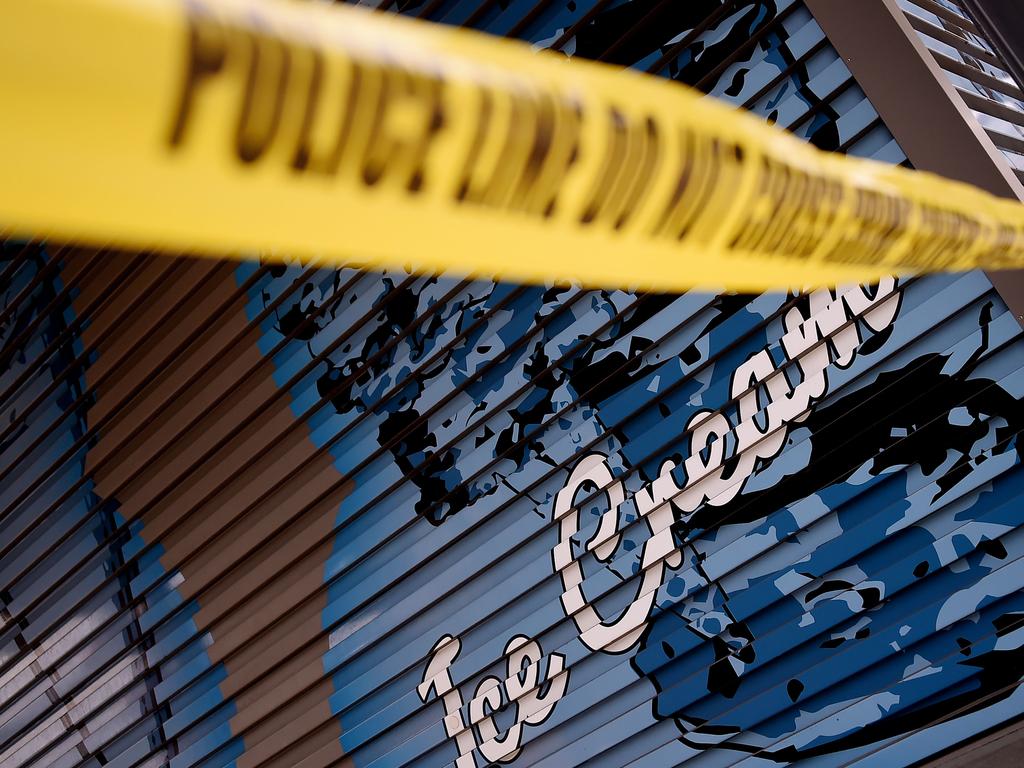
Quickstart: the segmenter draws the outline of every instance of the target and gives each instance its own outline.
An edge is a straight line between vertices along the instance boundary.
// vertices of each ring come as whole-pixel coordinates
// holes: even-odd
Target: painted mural
[[[0,268],[0,547],[6,555],[0,574],[0,765],[251,768],[258,766],[650,766],[907,766],[1024,711],[1024,586],[1020,452],[1024,356],[1020,326],[982,273],[883,280],[879,285],[751,296],[699,290],[679,295],[501,284],[482,279],[104,254],[69,254],[46,246],[5,243]],[[402,0],[390,10],[519,37],[538,46],[658,73],[742,106],[822,147],[902,164],[906,159],[802,3],[792,0],[661,2],[654,0]],[[53,563],[83,564],[63,574]]]
[[[75,765],[88,753],[87,742],[97,733],[115,734],[135,724],[145,733],[160,727],[161,713],[151,699],[159,678],[148,668],[139,627],[131,612],[133,580],[140,568],[132,559],[131,532],[125,529],[117,502],[102,495],[86,469],[87,457],[98,441],[89,429],[87,415],[94,398],[85,383],[85,371],[95,359],[94,351],[82,339],[83,322],[74,310],[76,301],[95,307],[101,286],[81,276],[94,254],[78,254],[72,264],[65,249],[5,241],[0,252],[0,511],[0,543],[4,553],[0,564],[0,764],[16,766],[35,763],[56,767]],[[103,718],[86,726],[76,715],[80,709],[100,709]],[[67,704],[65,693],[87,684],[75,705]],[[42,715],[55,719],[64,735],[57,739]],[[123,737],[113,741],[114,752],[124,745]],[[155,756],[162,760],[167,751],[160,747]]]
[[[315,432],[357,484],[338,512],[340,530],[330,562],[332,647],[325,661],[334,674],[345,749],[365,765],[575,761],[587,728],[618,726],[617,739],[630,744],[647,729],[664,741],[647,761],[658,766],[698,753],[783,762],[878,745],[948,715],[961,715],[1008,698],[1020,682],[1019,580],[1012,576],[1020,409],[1019,326],[977,274],[791,296],[638,295],[532,287],[507,295],[488,286],[475,303],[466,283],[425,278],[365,277],[346,294],[330,290],[345,276],[305,287],[269,335],[329,302],[331,307],[305,343],[325,364],[293,391],[317,408]],[[365,305],[380,308],[357,338],[328,351],[346,312],[365,313]],[[958,311],[938,332],[929,323],[955,295]]]

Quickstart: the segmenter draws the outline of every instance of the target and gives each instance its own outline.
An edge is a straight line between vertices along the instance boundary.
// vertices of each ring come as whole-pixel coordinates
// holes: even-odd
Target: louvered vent
[[[993,142],[1003,154],[1016,175],[1024,182],[1024,94],[1009,72],[996,50],[962,5],[952,0],[899,0],[900,6],[930,52]]]

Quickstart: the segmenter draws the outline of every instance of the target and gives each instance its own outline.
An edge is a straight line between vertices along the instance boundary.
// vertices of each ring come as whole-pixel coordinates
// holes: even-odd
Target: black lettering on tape
[[[672,223],[676,218],[684,196],[690,186],[693,170],[695,151],[694,143],[695,139],[693,132],[686,128],[680,128],[678,136],[680,148],[680,159],[681,163],[677,178],[677,182],[668,201],[662,208],[662,212],[650,234],[656,237],[666,234]]]
[[[434,138],[444,125],[444,112],[442,82],[438,77],[408,70],[388,62],[380,70],[382,83],[373,125],[365,148],[361,175],[365,185],[372,186],[391,178],[397,178],[405,189],[415,192],[420,190],[424,182],[426,156]]]
[[[589,200],[579,218],[581,224],[591,224],[598,218],[612,190],[615,177],[623,166],[628,144],[627,119],[616,107],[609,107],[605,114],[608,140],[605,145],[604,158],[591,192]]]
[[[293,169],[302,170],[309,166],[311,153],[310,136],[314,126],[322,95],[324,75],[324,58],[322,52],[317,48],[308,48],[304,50],[311,56],[310,74],[305,93],[303,115],[291,164]]]
[[[500,158],[490,178],[485,184],[482,191],[482,200],[487,206],[495,208],[506,208],[529,154],[536,128],[536,109],[531,95],[514,89],[510,94],[511,105]]]
[[[560,99],[552,99],[552,136],[538,175],[529,192],[525,204],[528,212],[549,218],[556,209],[557,201],[566,177],[578,158],[583,115],[582,107],[577,103],[564,102]]]
[[[622,201],[617,207],[613,227],[618,230],[625,227],[634,212],[644,201],[650,189],[650,183],[657,170],[657,162],[660,156],[659,135],[656,123],[649,115],[644,122],[633,127],[634,144],[639,144],[639,157],[634,163],[631,155],[623,173],[624,179],[620,184]]]
[[[719,148],[719,139],[698,134],[696,138],[695,157],[693,169],[693,179],[689,194],[681,201],[677,212],[676,231],[672,233],[677,241],[683,241],[705,210],[715,185],[719,180],[720,164],[718,156]]]
[[[424,118],[419,127],[419,131],[411,145],[410,154],[410,170],[404,184],[408,190],[414,192],[420,191],[426,185],[426,160],[436,138],[445,126],[447,121],[445,110],[444,94],[446,89],[446,84],[442,76],[416,75],[415,80],[418,92],[424,101]]]
[[[236,154],[243,163],[251,163],[257,160],[268,150],[276,135],[281,118],[288,84],[290,65],[290,50],[282,40],[261,30],[257,32],[243,32],[250,51],[244,96],[238,120],[235,140]]]
[[[170,147],[178,147],[184,140],[188,125],[193,113],[197,92],[203,82],[220,72],[224,65],[227,53],[225,32],[219,23],[199,0],[186,0],[188,35],[188,49],[186,57],[186,67],[177,109],[172,124],[169,140]]]
[[[459,183],[454,193],[457,201],[472,201],[471,190],[476,167],[479,162],[486,139],[489,133],[492,115],[494,107],[492,94],[488,88],[481,86],[476,90],[480,98],[479,109],[475,123],[476,127],[464,161]]]
[[[524,160],[523,167],[509,205],[511,209],[530,211],[532,208],[531,201],[537,197],[537,188],[554,147],[555,133],[556,109],[553,96],[542,93],[536,96],[535,122],[531,147]]]

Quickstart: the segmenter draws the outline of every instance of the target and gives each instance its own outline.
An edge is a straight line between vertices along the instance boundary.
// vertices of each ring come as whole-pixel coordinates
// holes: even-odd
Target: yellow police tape
[[[665,80],[532,50],[523,44],[345,7],[261,0],[11,0],[0,9],[0,234],[197,253],[320,256],[337,263],[450,270],[522,281],[573,280],[586,284],[670,290],[701,286],[748,290],[867,281],[884,273],[1024,266],[1024,207],[928,174],[821,153],[777,129]]]

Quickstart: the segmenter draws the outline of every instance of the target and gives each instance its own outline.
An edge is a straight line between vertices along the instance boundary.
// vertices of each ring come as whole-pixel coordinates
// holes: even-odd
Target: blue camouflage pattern
[[[77,318],[73,305],[81,285],[65,282],[63,272],[69,258],[87,258],[62,247],[6,241],[0,247],[0,431],[0,508],[5,511],[0,540],[6,546],[17,539],[22,542],[0,565],[0,659],[5,671],[0,678],[0,763],[6,766],[45,765],[54,768],[77,765],[98,738],[106,738],[139,719],[141,733],[160,729],[164,714],[151,701],[160,679],[147,669],[144,648],[137,647],[141,629],[128,607],[140,567],[126,563],[138,549],[137,529],[125,532],[116,500],[101,497],[85,471],[85,455],[97,442],[89,434],[87,412],[94,399],[85,384],[84,371],[96,356],[82,341],[83,320]],[[44,717],[55,699],[94,674],[98,681],[78,697],[78,705]],[[107,755],[117,754],[141,734],[128,733],[110,742]],[[101,729],[88,721],[93,709],[108,708]],[[51,625],[66,609],[81,604],[74,614],[54,631]],[[157,749],[148,765],[161,764],[167,750]],[[44,561],[37,560],[51,544],[64,539]],[[50,591],[55,598],[25,612]],[[69,657],[61,651],[78,644],[79,652]],[[48,672],[33,680],[33,672],[45,668]],[[54,726],[65,733],[54,740]]]
[[[586,648],[564,613],[550,551],[558,540],[552,508],[576,461],[589,451],[602,453],[629,498],[657,477],[662,460],[687,458],[684,427],[700,410],[730,407],[730,379],[738,366],[762,349],[784,367],[782,314],[812,315],[808,296],[694,293],[668,296],[550,286],[520,287],[393,274],[324,271],[263,329],[268,350],[306,319],[317,328],[277,358],[278,385],[291,387],[296,411],[357,486],[338,512],[335,551],[324,573],[332,595],[323,619],[333,645],[324,666],[334,677],[343,745],[358,766],[462,765],[456,738],[447,733],[438,689],[416,694],[439,638],[457,636],[460,650],[449,665],[477,765],[486,764],[484,726],[520,736],[522,748],[506,761],[524,765],[647,765],[908,764],[944,746],[914,735],[944,718],[993,724],[1020,710],[1020,580],[1015,549],[1020,367],[1019,325],[981,273],[918,279],[899,286],[899,315],[882,334],[861,329],[854,361],[828,368],[829,392],[789,434],[778,456],[760,463],[731,503],[673,515],[677,560],[665,569],[651,620],[637,643],[623,654]],[[821,147],[903,164],[907,161],[801,2],[659,4],[634,2],[548,4],[515,34],[540,46],[654,71],[747,107]],[[524,727],[507,690],[474,716],[469,700],[489,680],[504,680],[508,638],[519,633],[538,642],[544,653],[540,674],[560,656],[569,677],[565,692],[540,724]],[[647,532],[627,503],[615,556],[603,562],[574,540],[586,587],[607,617],[621,613],[636,590]],[[396,10],[507,35],[526,3],[401,2]],[[593,531],[612,504],[590,487],[576,499]],[[317,369],[296,382],[291,374],[319,358]],[[254,299],[253,313],[277,296],[272,290]],[[951,744],[970,733],[946,726]],[[280,281],[280,290],[298,275],[293,267]]]
[[[322,576],[329,596],[320,621],[331,642],[322,664],[333,685],[329,707],[342,726],[341,744],[354,766],[776,766],[907,766],[1024,712],[1024,622],[1019,450],[1022,389],[1020,325],[981,272],[908,279],[892,287],[886,323],[851,307],[883,297],[873,292],[741,295],[699,290],[679,295],[502,284],[453,276],[319,268],[302,280],[299,265],[270,266],[248,290],[248,318],[269,310],[258,342],[296,416],[354,486],[336,511],[333,547]],[[229,724],[236,705],[219,690],[227,672],[206,653],[212,637],[196,630],[197,603],[183,600],[155,542],[146,551],[139,523],[126,530],[115,499],[102,499],[83,477],[88,441],[46,494],[81,485],[54,518],[52,532],[86,517],[90,524],[58,554],[69,559],[113,538],[59,603],[13,627],[6,623],[60,572],[48,564],[0,595],[2,663],[23,656],[38,629],[107,574],[120,573],[67,632],[82,632],[144,595],[146,607],[88,643],[89,664],[67,664],[51,687],[70,686],[119,653],[133,686],[109,698],[119,678],[82,702],[91,729],[90,701],[120,713],[96,732],[64,726],[69,737],[31,729],[0,764],[72,766],[100,743],[107,766],[234,766],[246,748]],[[651,71],[746,108],[824,149],[904,164],[906,158],[801,1],[397,0],[389,9],[524,39],[538,47]],[[0,412],[5,467],[62,412],[69,429],[32,451],[29,469],[42,471],[86,433],[85,353],[57,249],[7,242],[0,270],[24,259],[2,290],[0,341],[5,389],[27,369],[35,372]],[[735,398],[737,371],[760,357],[793,388],[807,378],[806,356],[790,354],[791,333],[819,334],[842,311],[842,327],[828,332],[824,392],[784,428],[776,450],[746,465],[734,430],[720,436],[735,494],[720,503],[669,503],[648,517],[637,500],[664,477],[683,487],[691,458],[717,449],[693,444],[695,418],[710,411],[735,426],[749,407],[760,430],[777,393],[763,379]],[[625,640],[595,651],[567,611],[561,556],[579,567],[581,596],[610,624],[650,595],[650,611]],[[19,735],[51,701],[19,676],[0,698],[0,741]],[[601,457],[610,484],[583,483],[572,495],[576,531],[563,542],[556,509],[573,474],[590,457]],[[47,542],[39,538],[3,567],[4,585]],[[26,403],[46,391],[27,425],[16,420]],[[235,276],[244,285],[259,267],[244,262]],[[653,567],[652,540],[671,545]],[[13,484],[0,490],[5,509],[20,489]],[[5,539],[29,519],[16,518],[0,531]],[[51,346],[49,365],[31,366]]]

